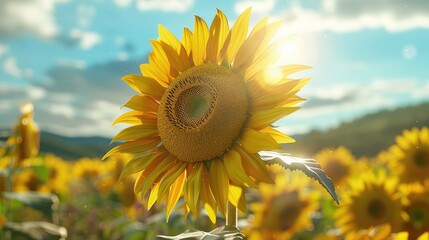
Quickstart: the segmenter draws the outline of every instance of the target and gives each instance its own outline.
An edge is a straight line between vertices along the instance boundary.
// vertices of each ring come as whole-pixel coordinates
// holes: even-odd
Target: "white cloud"
[[[58,31],[57,24],[54,17],[54,11],[57,4],[66,1],[50,0],[22,0],[18,1],[14,0],[2,0],[0,3],[0,36],[5,37],[19,35],[25,33],[30,33],[42,38],[50,38],[56,35]]]
[[[128,60],[129,57],[127,52],[119,52],[117,55],[117,59],[120,61],[124,61]]]
[[[395,32],[404,31],[419,28],[429,28],[429,1],[425,0],[420,0],[408,1],[405,5],[403,0],[356,1],[354,0],[324,0],[320,9],[309,8],[301,6],[297,1],[293,2],[292,7],[281,14],[290,29],[291,32],[314,32],[328,30],[336,32],[358,31],[364,29],[384,28],[388,31]]]
[[[246,1],[241,1],[236,3],[234,7],[234,9],[237,14],[240,14],[247,9],[247,8],[252,7],[252,12],[258,14],[265,15],[272,11],[274,7],[277,0],[244,0]]]
[[[8,48],[6,45],[2,44],[0,44],[0,57],[6,53],[7,53],[9,49]]]
[[[41,99],[45,97],[46,95],[46,90],[40,87],[34,86],[33,86],[27,89],[27,95],[32,101]]]
[[[184,12],[186,11],[193,5],[194,1],[192,0],[137,0],[137,8],[142,11],[161,10],[159,11],[170,12]]]
[[[134,0],[114,0],[114,2],[117,6],[121,7],[125,7],[129,6],[132,2]]]
[[[51,114],[65,117],[66,118],[73,118],[76,114],[76,113],[72,106],[68,104],[59,103],[55,103],[51,102],[49,105],[49,109],[48,110]]]
[[[79,5],[77,9],[77,15],[78,15],[77,19],[77,23],[79,27],[84,27],[82,28],[88,27],[91,23],[96,13],[96,11],[95,7],[87,5]]]
[[[100,42],[101,42],[101,37],[98,33],[89,31],[83,31],[79,29],[72,29],[69,34],[71,39],[78,41],[79,43],[80,48],[85,49],[83,50],[88,50],[90,49]]]
[[[9,57],[4,61],[3,66],[3,68],[6,73],[16,78],[29,78],[32,76],[33,72],[32,70],[28,68],[24,69],[20,69],[17,64],[17,61],[15,57]]]

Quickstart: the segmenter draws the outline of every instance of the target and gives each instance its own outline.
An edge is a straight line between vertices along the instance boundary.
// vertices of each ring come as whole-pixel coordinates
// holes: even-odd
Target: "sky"
[[[372,112],[420,103],[429,100],[429,0],[233,0],[229,1],[163,0],[0,0],[0,129],[8,129],[18,120],[20,104],[28,101],[34,104],[36,121],[42,130],[69,136],[100,136],[111,137],[126,126],[110,127],[113,120],[126,110],[120,107],[135,93],[119,78],[130,73],[139,73],[139,64],[147,62],[147,55],[152,50],[148,40],[158,38],[158,25],[162,24],[180,39],[184,26],[193,29],[194,15],[201,16],[210,25],[218,7],[225,13],[231,26],[242,11],[252,5],[251,26],[266,15],[271,21],[284,20],[277,37],[293,35],[292,39],[281,46],[282,58],[279,64],[300,64],[309,65],[313,68],[300,73],[298,77],[309,77],[313,79],[298,95],[307,99],[298,111],[276,123],[283,132],[290,134],[304,133],[312,129],[325,130]]]

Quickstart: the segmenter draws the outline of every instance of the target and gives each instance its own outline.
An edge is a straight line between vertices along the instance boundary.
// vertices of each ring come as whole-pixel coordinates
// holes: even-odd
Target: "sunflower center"
[[[427,165],[429,161],[429,154],[422,150],[417,150],[414,157],[415,162],[419,167],[423,167]]]
[[[369,205],[368,204],[368,209],[367,209],[370,216],[379,219],[377,218],[381,218],[385,214],[386,210],[384,205],[382,201],[376,199],[372,201],[371,201]]]
[[[167,150],[181,161],[190,162],[199,162],[213,159],[223,155],[239,136],[248,117],[248,100],[246,86],[241,77],[227,68],[215,64],[207,63],[189,69],[176,78],[163,95],[158,113],[158,130],[162,141]]]
[[[272,203],[266,214],[264,225],[264,228],[279,231],[284,231],[290,229],[297,221],[302,211],[305,206],[303,202],[300,200],[297,192],[293,192],[281,195],[275,198]]]
[[[410,213],[410,221],[412,225],[415,229],[420,229],[424,227],[429,225],[429,221],[428,214],[425,208],[423,207],[416,207],[412,209],[411,209],[409,213]]]

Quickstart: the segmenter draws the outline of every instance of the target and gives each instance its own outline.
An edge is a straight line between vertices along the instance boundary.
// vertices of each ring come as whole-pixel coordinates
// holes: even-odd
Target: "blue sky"
[[[327,129],[340,123],[383,108],[393,108],[429,100],[429,13],[429,2],[425,0],[381,0],[377,1],[333,0],[246,0],[224,1],[170,0],[3,0],[0,3],[0,129],[9,128],[19,116],[19,104],[29,100],[35,104],[35,119],[43,130],[71,136],[82,135],[97,135],[110,137],[124,126],[110,127],[111,122],[124,111],[119,108],[133,93],[119,78],[127,73],[139,73],[139,64],[146,62],[147,55],[151,50],[148,40],[157,38],[158,23],[164,25],[180,38],[184,25],[193,30],[194,15],[198,15],[210,23],[218,7],[226,14],[231,26],[241,11],[252,5],[252,25],[264,16],[270,16],[271,21],[283,19],[285,23],[278,36],[294,34],[294,38],[280,49],[283,53],[282,63],[294,63],[310,65],[314,68],[299,75],[313,78],[300,95],[308,99],[300,110],[275,124],[287,133],[293,134],[315,129]]]

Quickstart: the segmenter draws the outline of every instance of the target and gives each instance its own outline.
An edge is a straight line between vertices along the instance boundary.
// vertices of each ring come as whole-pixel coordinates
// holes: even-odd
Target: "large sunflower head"
[[[125,75],[123,80],[138,92],[124,105],[133,110],[120,116],[114,123],[127,123],[133,125],[118,133],[112,141],[124,141],[119,145],[113,148],[106,154],[105,158],[118,153],[131,153],[135,156],[124,168],[122,176],[140,172],[135,185],[135,192],[144,195],[149,194],[149,208],[157,201],[165,201],[167,206],[167,219],[183,192],[186,208],[198,215],[200,203],[204,206],[211,220],[215,222],[217,209],[225,215],[228,200],[241,210],[245,210],[243,187],[256,187],[258,182],[273,182],[265,165],[258,154],[260,150],[281,149],[279,143],[293,142],[291,138],[272,127],[273,123],[298,109],[294,105],[303,100],[295,95],[310,79],[290,79],[287,75],[309,68],[301,65],[273,66],[279,58],[278,46],[284,41],[272,41],[274,35],[281,25],[279,22],[269,23],[265,17],[248,33],[250,8],[240,15],[234,25],[230,28],[226,17],[219,9],[209,27],[201,17],[195,16],[194,32],[185,27],[181,42],[163,26],[159,25],[159,39],[150,41],[154,50],[149,54],[148,63],[140,65],[141,75]]]
[[[397,231],[401,223],[401,217],[400,213],[401,209],[400,196],[397,191],[397,180],[393,178],[388,178],[384,172],[381,170],[378,176],[371,172],[365,172],[358,178],[354,178],[349,182],[350,188],[346,191],[342,192],[342,203],[335,214],[336,222],[340,228],[342,233],[347,236],[347,239],[354,239],[359,233],[359,231],[369,229],[378,225],[389,224],[393,232]]]
[[[250,240],[255,239],[289,239],[298,232],[312,227],[311,214],[315,212],[319,207],[319,195],[315,192],[309,191],[308,187],[310,186],[308,179],[300,172],[290,172],[287,174],[277,175],[275,185],[261,183],[260,187],[262,198],[261,203],[252,204],[251,207],[255,214],[251,222],[251,227],[247,235]]]
[[[396,137],[396,144],[390,148],[390,158],[391,168],[394,173],[400,176],[401,180],[406,183],[416,182],[417,181],[422,183],[429,179],[429,128],[426,127],[421,129],[414,128],[411,130],[405,130],[402,135]]]
[[[353,166],[356,162],[355,158],[347,148],[341,146],[335,149],[325,149],[316,154],[314,158],[319,163],[326,173],[333,181],[336,186],[342,185],[351,174]]]

